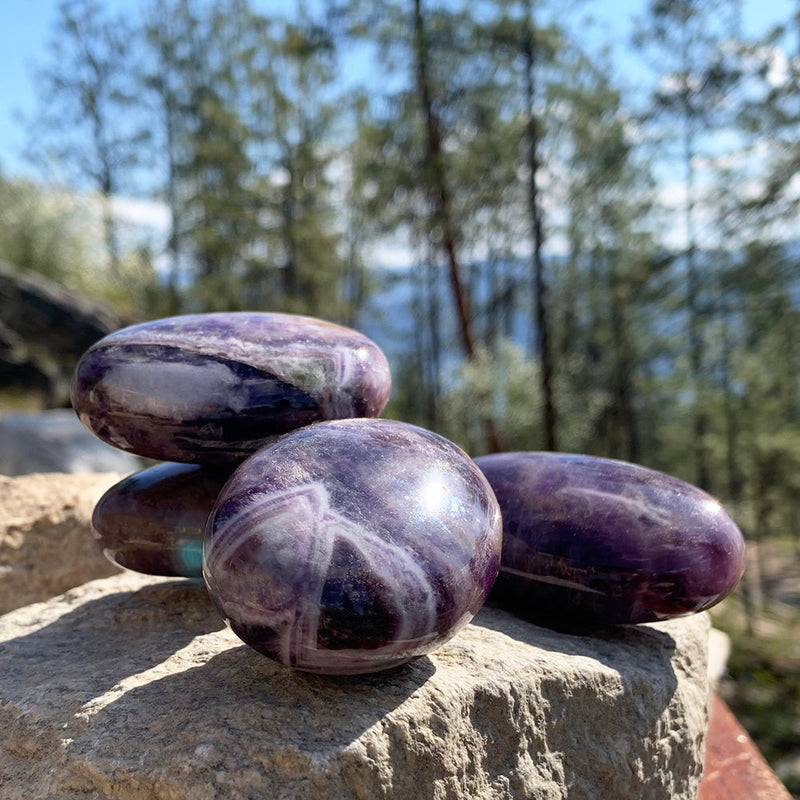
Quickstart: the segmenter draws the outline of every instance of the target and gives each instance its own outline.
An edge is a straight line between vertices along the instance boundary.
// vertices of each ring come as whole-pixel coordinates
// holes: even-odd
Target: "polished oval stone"
[[[355,419],[320,423],[289,434],[243,463],[225,486],[208,521],[204,550],[204,576],[212,599],[234,632],[252,647],[287,666],[325,674],[357,674],[390,668],[436,648],[466,624],[482,605],[498,572],[502,526],[497,502],[482,473],[458,447],[438,435],[403,422]]]
[[[94,535],[107,558],[121,567],[148,574],[199,578],[202,573],[202,548],[204,528],[214,503],[231,471],[180,463],[164,463],[146,469],[127,477],[107,490],[95,506],[92,521]]]
[[[626,462],[587,456],[555,453],[517,452],[478,457],[476,462],[495,491],[503,516],[504,538],[501,569],[492,599],[522,615],[540,622],[563,621],[592,625],[648,622],[705,610],[724,598],[742,577],[746,547],[740,531],[718,502],[703,491],[676,478]]]
[[[280,434],[320,420],[379,415],[388,399],[391,382],[388,364],[378,345],[354,330],[316,319],[282,314],[241,312],[188,315],[157,320],[123,329],[100,340],[85,353],[74,372],[71,393],[73,406],[86,427],[104,441],[124,450],[159,460],[198,463],[239,462]]]

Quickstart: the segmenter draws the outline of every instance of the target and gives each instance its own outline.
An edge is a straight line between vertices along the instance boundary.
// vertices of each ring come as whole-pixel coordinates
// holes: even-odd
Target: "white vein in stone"
[[[222,598],[231,612],[235,607],[237,620],[250,625],[266,625],[278,632],[280,660],[299,668],[311,669],[334,661],[343,664],[364,661],[365,650],[317,650],[321,598],[337,539],[344,542],[361,557],[391,598],[399,620],[394,642],[369,651],[369,657],[379,661],[406,649],[410,652],[436,632],[436,606],[434,590],[412,551],[384,539],[332,509],[327,488],[320,481],[253,498],[251,507],[225,520],[216,531],[207,555],[207,570],[212,576],[226,573],[226,563],[235,562],[238,549],[251,546],[254,538],[258,540],[258,554],[248,552],[254,584],[249,588],[250,576],[237,577],[237,598]],[[268,581],[271,570],[286,586],[268,586],[269,607],[265,607],[264,585],[257,585],[259,581]]]

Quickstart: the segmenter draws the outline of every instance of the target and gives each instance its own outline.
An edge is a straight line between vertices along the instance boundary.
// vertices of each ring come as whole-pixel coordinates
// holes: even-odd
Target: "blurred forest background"
[[[800,10],[755,41],[743,34],[740,5],[733,0],[650,0],[625,59],[656,75],[649,91],[631,74],[617,80],[610,50],[585,44],[590,6],[528,1],[337,0],[297,4],[290,14],[269,16],[247,0],[158,0],[124,17],[99,0],[62,2],[48,60],[36,65],[40,112],[26,121],[28,157],[43,180],[0,177],[0,411],[64,406],[70,371],[91,333],[170,313],[257,308],[315,315],[360,328],[378,342],[392,361],[395,388],[387,414],[438,430],[475,455],[491,450],[554,449],[622,458],[678,475],[722,499],[751,544],[749,566],[739,591],[714,616],[734,641],[723,693],[788,787],[800,797],[800,287]],[[22,293],[60,299],[73,311],[57,333],[9,299]],[[159,233],[144,236],[124,220],[122,197],[141,197],[160,213]]]

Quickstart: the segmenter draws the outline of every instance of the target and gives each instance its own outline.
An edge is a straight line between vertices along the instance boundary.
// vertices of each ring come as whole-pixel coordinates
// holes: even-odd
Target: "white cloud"
[[[779,47],[764,45],[752,49],[749,53],[745,53],[744,62],[749,69],[756,71],[762,71],[769,85],[773,88],[779,88],[785,85],[789,78],[789,61],[785,53]]]
[[[365,262],[369,268],[394,270],[407,269],[420,261],[411,246],[398,237],[387,237],[367,247],[365,255]]]
[[[664,95],[668,95],[679,94],[687,89],[697,92],[701,87],[701,80],[699,76],[690,74],[684,76],[678,73],[665,73],[659,80],[657,86],[657,91]]]
[[[767,74],[766,78],[772,88],[779,88],[785,85],[789,77],[789,64],[786,55],[781,51],[776,48],[773,48],[768,64]]]
[[[114,196],[112,200],[112,211],[117,220],[122,223],[148,229],[154,232],[163,234],[168,230],[170,223],[170,213],[167,204],[159,201],[119,196]]]
[[[112,212],[118,224],[118,235],[122,251],[129,251],[143,246],[148,248],[153,253],[157,272],[161,272],[164,265],[163,253],[166,245],[170,222],[169,208],[164,202],[123,196],[114,196],[111,200]],[[54,201],[72,208],[79,219],[90,242],[101,252],[103,239],[102,222],[103,205],[99,195],[62,192],[51,194]]]

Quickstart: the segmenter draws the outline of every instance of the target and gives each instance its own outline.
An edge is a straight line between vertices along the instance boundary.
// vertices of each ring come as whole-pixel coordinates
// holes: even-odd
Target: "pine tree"
[[[654,277],[653,243],[643,224],[650,206],[652,187],[647,163],[640,163],[628,133],[632,121],[623,109],[620,91],[610,84],[608,67],[580,58],[573,68],[574,84],[566,88],[569,113],[568,196],[570,263],[559,286],[561,302],[563,369],[569,386],[564,390],[593,412],[587,441],[570,443],[582,449],[592,448],[605,455],[638,462],[643,454],[639,396],[642,369],[649,356],[645,310]]]
[[[530,226],[532,290],[534,300],[536,340],[540,366],[544,434],[546,450],[557,451],[557,420],[553,394],[554,371],[543,255],[543,216],[540,185],[542,122],[537,116],[536,105],[537,99],[538,63],[541,59],[542,44],[536,26],[533,3],[529,0],[523,4],[521,51],[523,56],[524,92],[523,112],[525,123],[524,145],[527,157],[527,186],[528,208]]]
[[[338,219],[334,175],[347,169],[334,128],[340,105],[333,87],[337,66],[336,45],[330,33],[301,4],[295,19],[270,19],[253,13],[246,36],[250,55],[247,66],[250,89],[248,119],[259,176],[255,191],[262,209],[261,240],[263,251],[251,260],[248,286],[265,303],[277,304],[289,312],[317,314],[341,321],[352,321],[363,296],[358,253],[354,240],[344,241],[345,222]],[[343,207],[343,196],[337,206]]]
[[[184,275],[189,270],[186,263],[187,248],[181,180],[181,169],[187,158],[188,133],[192,123],[188,112],[191,87],[199,78],[194,69],[193,53],[198,17],[191,4],[182,0],[167,0],[149,5],[145,12],[142,30],[145,56],[142,60],[139,81],[147,92],[149,113],[153,120],[146,145],[153,154],[152,165],[158,175],[155,196],[165,202],[169,211],[169,228],[166,247],[169,264],[167,303],[169,313],[179,313],[184,307],[183,289],[188,281]]]
[[[38,70],[37,78],[41,99],[40,111],[30,124],[30,158],[39,165],[52,164],[65,169],[78,184],[96,191],[100,198],[103,233],[108,263],[112,276],[119,276],[121,259],[118,228],[112,209],[112,198],[119,192],[136,163],[139,142],[143,136],[136,110],[135,88],[131,78],[129,55],[130,31],[123,18],[109,16],[98,0],[62,0],[50,49],[49,62]]]
[[[730,75],[719,67],[722,51],[721,43],[734,35],[738,21],[738,2],[731,3],[720,0],[652,0],[648,8],[648,15],[637,33],[637,43],[651,52],[662,76],[653,98],[653,118],[666,122],[662,142],[671,142],[677,146],[684,171],[683,182],[685,193],[683,208],[685,247],[682,257],[684,273],[684,293],[687,322],[687,347],[690,379],[693,396],[691,437],[695,470],[694,480],[700,487],[709,488],[711,480],[707,439],[710,423],[704,394],[705,354],[704,320],[707,315],[707,295],[701,279],[701,264],[698,250],[697,215],[699,196],[697,161],[705,135],[713,124],[730,85]],[[673,124],[678,135],[671,135]]]

